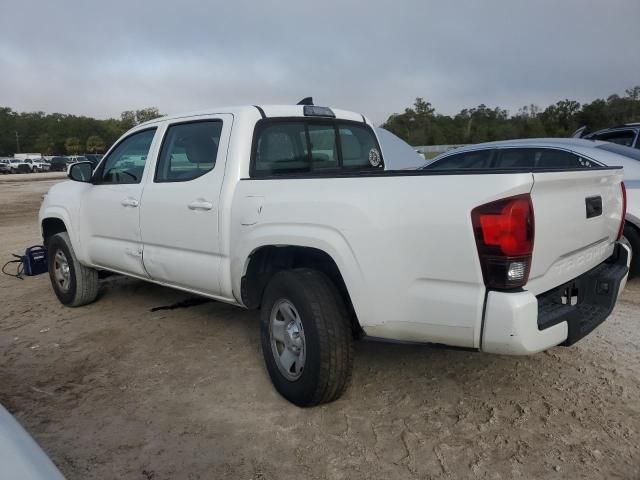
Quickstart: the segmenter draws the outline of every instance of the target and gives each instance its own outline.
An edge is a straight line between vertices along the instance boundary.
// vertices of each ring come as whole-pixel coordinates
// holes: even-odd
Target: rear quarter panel
[[[231,267],[234,295],[239,298],[240,282],[252,252],[264,245],[298,245],[322,249],[332,256],[343,276],[361,325],[370,336],[472,347],[478,347],[485,290],[470,219],[470,211],[478,205],[507,196],[530,192],[533,175],[524,174],[435,175],[255,180],[242,180],[238,183],[232,203],[231,224]]]

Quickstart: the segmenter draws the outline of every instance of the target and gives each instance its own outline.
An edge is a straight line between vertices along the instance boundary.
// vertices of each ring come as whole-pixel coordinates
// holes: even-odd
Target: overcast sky
[[[522,105],[534,103],[544,106],[564,98],[587,101],[640,84],[640,0],[377,1],[226,1],[46,0],[0,0],[0,105],[19,110],[83,114],[102,118],[119,115],[120,111],[156,105],[165,114],[223,105],[293,103],[310,94],[319,103],[363,112],[379,124],[394,112],[401,112],[419,95],[430,101],[439,112],[449,114],[478,104],[499,105],[514,112]]]

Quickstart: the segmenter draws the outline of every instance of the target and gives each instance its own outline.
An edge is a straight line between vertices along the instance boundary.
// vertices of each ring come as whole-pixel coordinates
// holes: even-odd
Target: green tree
[[[76,137],[70,137],[66,139],[64,144],[66,152],[69,154],[74,154],[76,155],[80,153],[81,148],[81,144],[80,140]]]
[[[91,153],[103,152],[105,148],[105,142],[100,136],[96,135],[92,135],[88,137],[86,144],[86,150]]]
[[[45,155],[52,155],[54,152],[55,145],[51,137],[48,133],[43,133],[38,136],[34,145],[36,151]]]
[[[137,110],[129,110],[121,112],[121,124],[124,130],[127,130],[137,125],[163,116],[157,107],[148,107]]]

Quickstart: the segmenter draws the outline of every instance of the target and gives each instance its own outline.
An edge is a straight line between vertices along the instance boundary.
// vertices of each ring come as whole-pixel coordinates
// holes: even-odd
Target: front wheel
[[[65,231],[52,236],[47,245],[48,267],[51,282],[54,292],[62,304],[72,307],[82,306],[92,302],[97,298],[99,284],[97,270],[83,266],[76,257],[68,235]]]
[[[327,276],[316,270],[302,268],[277,272],[266,287],[261,308],[261,343],[266,366],[276,390],[287,399],[298,406],[312,406],[333,401],[340,397],[347,387],[351,376],[353,359],[351,330],[349,316],[343,300],[335,286]]]

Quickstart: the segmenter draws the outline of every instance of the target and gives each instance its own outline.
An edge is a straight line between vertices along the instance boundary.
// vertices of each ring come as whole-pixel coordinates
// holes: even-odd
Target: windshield
[[[636,161],[640,161],[640,150],[618,144],[612,143],[604,143],[595,147],[597,148],[628,157]]]

